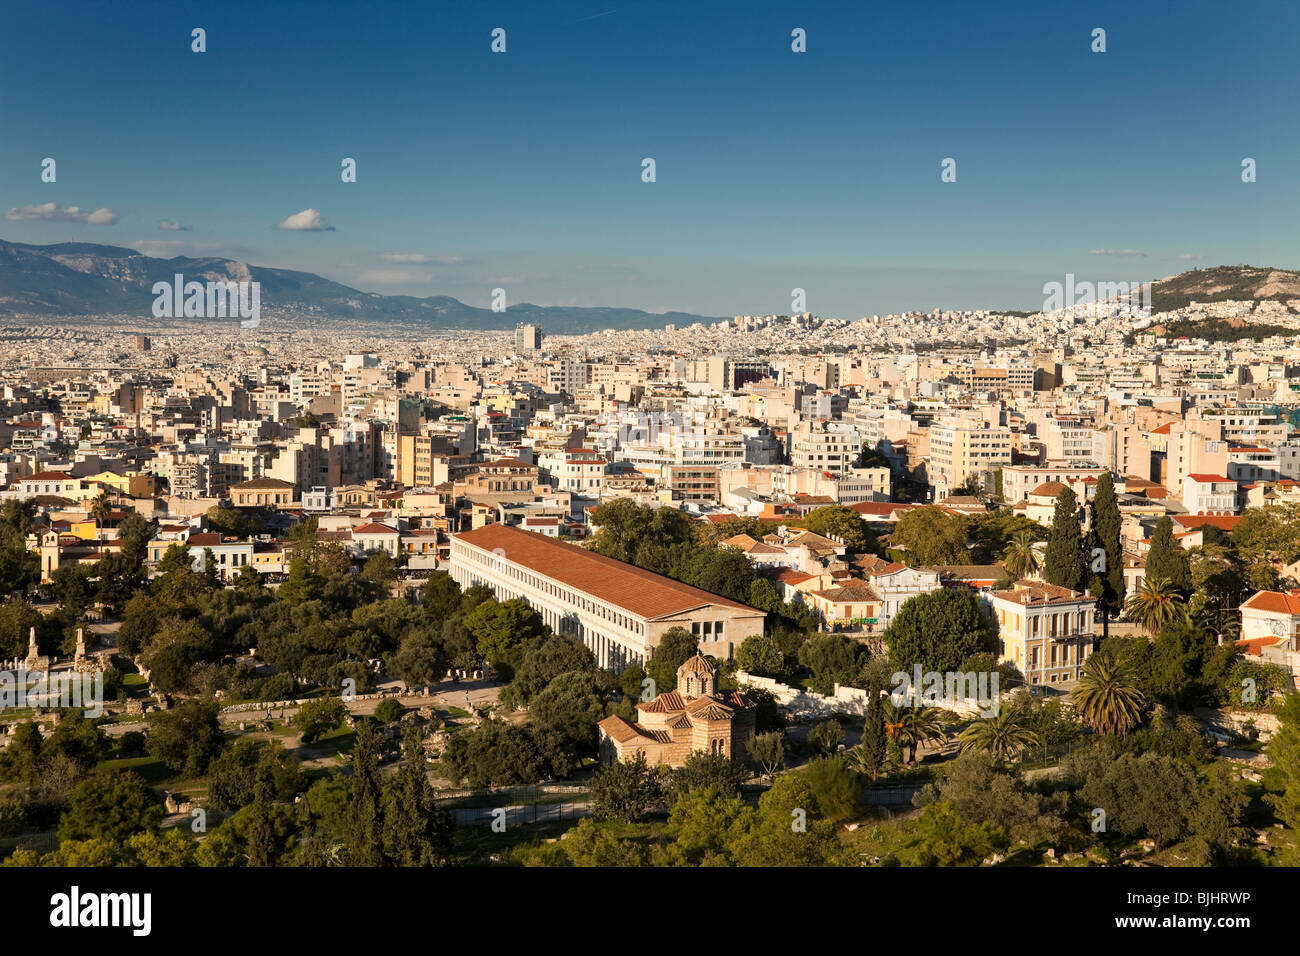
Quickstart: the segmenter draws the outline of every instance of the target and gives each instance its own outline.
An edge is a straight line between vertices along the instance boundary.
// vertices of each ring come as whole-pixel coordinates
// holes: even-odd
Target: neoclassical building
[[[598,723],[600,756],[603,763],[632,760],[642,753],[650,767],[662,764],[680,768],[694,751],[726,756],[734,760],[747,760],[749,741],[755,730],[756,708],[737,691],[718,691],[717,667],[699,653],[677,669],[677,690],[660,694],[651,701],[638,704],[637,722],[633,724],[614,714]]]
[[[763,633],[765,614],[759,610],[550,537],[499,524],[492,524],[451,536],[449,574],[464,589],[480,583],[491,588],[498,600],[523,599],[557,633],[573,635],[593,651],[600,666],[616,672],[633,663],[644,665],[668,630],[679,626],[691,632],[702,652],[727,660],[747,637]]]

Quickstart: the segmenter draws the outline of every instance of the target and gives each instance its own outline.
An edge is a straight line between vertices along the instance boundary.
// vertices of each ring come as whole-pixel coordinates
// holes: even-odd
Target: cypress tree
[[[1049,583],[1077,591],[1083,591],[1087,582],[1084,559],[1082,530],[1078,517],[1078,503],[1074,492],[1067,487],[1057,496],[1051,531],[1045,555],[1043,576]]]
[[[1192,582],[1189,559],[1187,554],[1174,539],[1171,518],[1167,515],[1160,518],[1152,535],[1146,561],[1144,578],[1149,581],[1162,580],[1188,595],[1192,589]]]
[[[1107,472],[1099,477],[1092,505],[1092,529],[1093,547],[1101,549],[1104,554],[1103,565],[1097,570],[1095,558],[1090,563],[1089,571],[1092,576],[1091,592],[1098,598],[1098,609],[1102,612],[1103,638],[1108,637],[1109,617],[1122,609],[1125,590],[1123,575],[1123,555],[1121,543],[1121,519],[1112,476]]]
[[[390,858],[399,866],[425,866],[439,862],[450,848],[450,825],[445,815],[438,810],[425,766],[426,761],[419,730],[411,727],[404,736],[403,747],[404,765],[391,781],[383,824],[385,846]]]
[[[272,786],[270,769],[262,762],[255,769],[254,797],[250,812],[251,816],[247,836],[249,865],[255,867],[267,867],[272,865],[274,861],[273,835],[270,817],[271,794]]]
[[[861,743],[862,748],[874,775],[884,761],[887,745],[884,716],[880,698],[881,688],[873,681],[870,689]]]
[[[380,866],[386,862],[382,844],[383,818],[379,772],[380,738],[372,719],[361,719],[357,721],[355,742],[352,753],[353,773],[352,779],[348,841],[351,864],[357,866]]]

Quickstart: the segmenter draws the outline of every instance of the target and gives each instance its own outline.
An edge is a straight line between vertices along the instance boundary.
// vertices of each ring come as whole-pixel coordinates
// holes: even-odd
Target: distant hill
[[[1235,300],[1279,301],[1300,300],[1300,272],[1273,268],[1238,265],[1197,269],[1174,276],[1155,281],[1152,286],[1151,301],[1153,312],[1165,312],[1184,308],[1192,302],[1207,303]]]
[[[526,303],[510,306],[503,312],[474,307],[447,296],[392,296],[363,292],[310,273],[263,267],[223,258],[153,258],[128,248],[86,243],[65,243],[41,246],[0,240],[0,315],[22,314],[52,316],[133,313],[149,317],[154,299],[151,289],[155,282],[171,280],[178,271],[189,281],[259,281],[262,308],[307,310],[334,317],[420,323],[432,328],[511,329],[519,322],[537,323],[548,333],[577,334],[604,329],[640,329],[720,321],[716,318],[674,312],[658,314],[627,308],[544,307]]]

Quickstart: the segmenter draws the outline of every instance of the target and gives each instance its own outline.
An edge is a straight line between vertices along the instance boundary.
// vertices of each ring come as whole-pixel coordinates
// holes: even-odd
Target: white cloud
[[[287,218],[275,226],[276,229],[284,231],[335,231],[335,227],[328,225],[319,212],[312,208],[308,208]]]
[[[381,254],[381,258],[387,262],[403,264],[435,264],[449,266],[462,264],[464,260],[458,256],[434,256],[423,253],[411,253],[394,252]]]
[[[1178,260],[1189,261],[1194,261],[1203,258],[1200,254],[1184,253],[1178,256]]]
[[[176,221],[170,220],[161,220],[158,224],[159,230],[166,231],[190,231],[191,227],[183,225]]]
[[[398,285],[425,283],[433,281],[433,276],[412,270],[397,269],[389,270],[371,270],[362,272],[357,276],[360,282],[378,285]]]
[[[1122,249],[1118,250],[1114,249],[1103,248],[1090,250],[1088,255],[1105,256],[1136,257],[1147,257],[1146,253],[1137,249]]]
[[[52,202],[42,204],[17,207],[9,210],[5,215],[6,219],[12,221],[38,221],[79,222],[90,225],[113,225],[117,223],[119,216],[113,209],[103,208],[92,211],[83,211],[78,206],[61,207]]]

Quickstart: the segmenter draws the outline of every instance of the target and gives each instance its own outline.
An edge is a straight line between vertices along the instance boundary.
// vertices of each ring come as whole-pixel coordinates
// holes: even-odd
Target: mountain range
[[[152,315],[154,282],[171,282],[178,272],[188,281],[259,281],[261,309],[306,311],[332,317],[420,323],[436,329],[513,329],[517,323],[538,323],[547,333],[578,334],[604,329],[640,329],[721,321],[717,318],[678,312],[654,313],[629,308],[511,305],[503,312],[471,306],[449,296],[414,297],[363,292],[311,273],[259,266],[224,258],[152,258],[129,248],[78,242],[36,245],[0,240],[0,315],[57,316],[117,314]]]
[[[331,317],[418,323],[434,329],[510,329],[520,322],[538,324],[548,333],[579,334],[604,329],[643,329],[717,322],[720,318],[677,312],[653,313],[631,308],[512,305],[502,312],[471,306],[449,296],[414,297],[363,292],[311,273],[252,265],[227,258],[152,258],[130,248],[78,242],[37,245],[0,240],[0,315],[55,316],[121,314],[152,315],[154,282],[171,282],[178,272],[188,281],[259,281],[262,309],[303,311]],[[1198,269],[1152,282],[1152,306],[1157,313],[1182,308],[1189,303],[1231,300],[1300,300],[1300,271],[1240,265]]]

